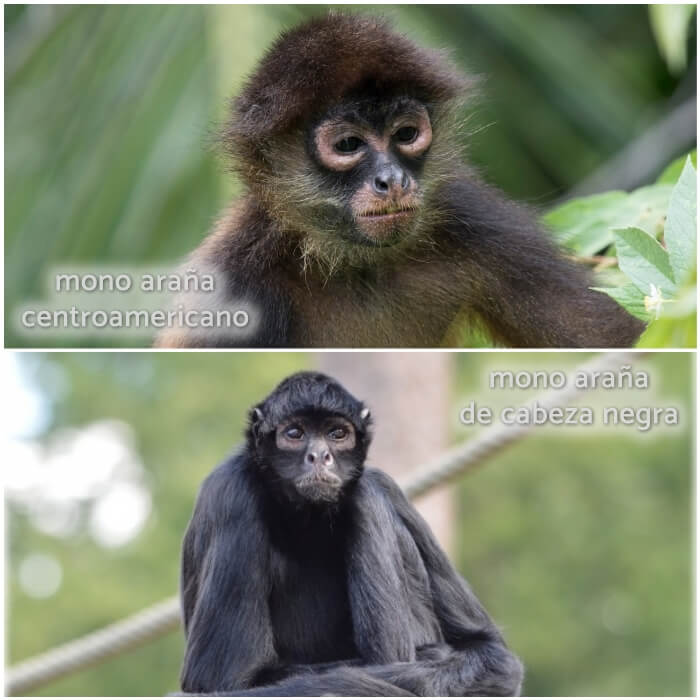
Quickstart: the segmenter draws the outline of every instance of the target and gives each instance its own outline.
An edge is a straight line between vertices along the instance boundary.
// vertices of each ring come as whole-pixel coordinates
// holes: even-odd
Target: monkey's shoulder
[[[386,472],[376,467],[366,466],[361,477],[362,481],[372,488],[377,489],[399,489],[398,485],[394,479]]]
[[[273,268],[284,261],[290,254],[290,237],[276,224],[252,196],[246,195],[235,201],[223,211],[213,228],[196,251],[196,257],[228,272],[252,270],[258,271]]]
[[[221,518],[236,519],[244,517],[255,512],[257,505],[256,491],[252,483],[247,466],[248,459],[243,449],[232,454],[210,472],[201,484],[197,498],[197,510],[206,514],[213,519]]]
[[[358,482],[364,494],[370,497],[380,498],[393,506],[404,507],[409,503],[396,481],[388,474],[380,469],[373,467],[365,467],[362,476]]]

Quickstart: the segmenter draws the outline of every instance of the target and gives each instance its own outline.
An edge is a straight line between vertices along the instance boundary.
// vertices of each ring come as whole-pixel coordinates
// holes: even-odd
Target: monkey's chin
[[[415,210],[405,210],[397,212],[382,214],[357,216],[356,221],[357,227],[367,243],[377,246],[391,246],[396,244],[404,238],[412,229],[416,213]]]
[[[328,475],[322,478],[315,476],[304,477],[295,483],[296,491],[306,500],[315,503],[335,503],[339,498],[342,482],[336,475]]]

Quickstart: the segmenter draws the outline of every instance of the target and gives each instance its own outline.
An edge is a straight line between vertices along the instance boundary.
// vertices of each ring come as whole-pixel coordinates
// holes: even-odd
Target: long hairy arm
[[[181,589],[186,638],[185,656],[181,676],[181,688],[188,693],[208,693],[227,689],[248,687],[260,670],[275,663],[272,629],[267,602],[270,577],[267,567],[267,539],[256,512],[251,490],[233,460],[219,467],[203,484],[183,546]]]
[[[473,173],[464,173],[460,178],[445,185],[439,193],[436,206],[441,210],[450,245],[459,248],[464,259],[465,283],[469,290],[470,306],[498,343],[513,347],[627,347],[634,344],[644,329],[643,323],[629,314],[607,295],[593,290],[594,280],[586,268],[566,258],[526,208],[508,200],[497,190],[483,183]]]
[[[524,668],[515,655],[508,650],[500,632],[467,583],[456,571],[434,537],[427,524],[410,503],[395,482],[385,474],[376,470],[370,470],[369,475],[393,506],[400,522],[406,529],[417,548],[428,578],[433,606],[445,643],[432,646],[413,664],[392,666],[379,670],[379,677],[419,695],[519,695]]]

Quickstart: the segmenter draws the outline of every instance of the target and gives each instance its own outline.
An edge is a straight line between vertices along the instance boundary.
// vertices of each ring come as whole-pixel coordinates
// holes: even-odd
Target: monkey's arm
[[[444,187],[440,206],[445,209],[445,228],[452,240],[451,244],[462,251],[470,305],[485,324],[496,341],[515,347],[627,347],[634,344],[644,329],[643,323],[629,314],[607,295],[590,289],[594,284],[592,277],[584,267],[566,259],[525,208],[509,201],[498,192],[469,175]]]
[[[457,696],[468,695],[519,695],[523,672],[522,664],[508,649],[499,631],[465,581],[460,577],[434,538],[428,526],[393,480],[384,473],[368,469],[368,475],[379,484],[394,508],[399,520],[403,524],[417,546],[429,580],[433,605],[446,645],[438,644],[418,656],[416,663],[391,665],[377,671],[380,678],[419,695]],[[372,673],[371,667],[364,670]]]
[[[218,469],[204,482],[184,541],[181,584],[186,643],[185,655],[180,684],[185,692],[204,693],[249,686],[258,672],[277,661],[273,645],[272,628],[267,605],[269,574],[266,570],[266,537],[253,505],[254,499],[242,476],[234,472],[235,463],[228,462]]]

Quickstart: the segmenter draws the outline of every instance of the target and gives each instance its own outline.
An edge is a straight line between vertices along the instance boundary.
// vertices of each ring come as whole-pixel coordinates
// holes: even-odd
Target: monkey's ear
[[[249,414],[250,428],[250,432],[256,443],[259,441],[264,414],[258,406],[252,408]]]
[[[371,417],[371,413],[369,408],[366,407],[361,410],[360,414],[360,418],[366,423],[370,418]]]

